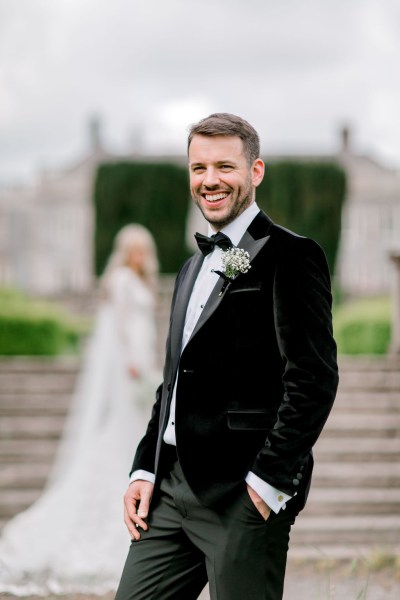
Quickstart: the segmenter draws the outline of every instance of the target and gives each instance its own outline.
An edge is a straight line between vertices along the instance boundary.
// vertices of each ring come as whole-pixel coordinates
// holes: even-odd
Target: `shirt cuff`
[[[280,510],[286,508],[286,502],[292,498],[292,497],[275,488],[263,480],[252,472],[249,472],[245,480],[248,485],[258,494],[271,509],[274,513],[278,514]]]
[[[145,470],[140,469],[133,472],[130,478],[130,483],[137,480],[144,480],[149,482],[153,484],[155,483],[155,475],[152,473]]]

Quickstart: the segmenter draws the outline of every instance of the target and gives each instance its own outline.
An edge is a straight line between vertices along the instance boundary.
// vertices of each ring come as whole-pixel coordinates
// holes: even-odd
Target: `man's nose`
[[[208,167],[206,171],[204,177],[203,184],[208,187],[214,187],[218,185],[219,184],[219,180],[218,173],[216,169],[212,167]]]

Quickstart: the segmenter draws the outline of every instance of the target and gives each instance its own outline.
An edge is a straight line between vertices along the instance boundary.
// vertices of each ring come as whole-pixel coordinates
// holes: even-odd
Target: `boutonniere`
[[[222,262],[223,271],[215,270],[213,271],[224,279],[224,283],[219,295],[222,295],[230,282],[236,278],[239,274],[248,272],[251,267],[250,262],[250,256],[248,252],[243,249],[235,247],[233,247],[225,251],[224,251],[221,258]]]

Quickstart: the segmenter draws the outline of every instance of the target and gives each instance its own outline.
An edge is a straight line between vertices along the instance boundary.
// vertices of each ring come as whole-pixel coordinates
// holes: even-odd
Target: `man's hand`
[[[143,480],[135,480],[129,486],[124,497],[124,520],[127,527],[133,540],[136,541],[140,539],[139,527],[146,531],[148,526],[144,519],[148,516],[150,503],[154,486],[151,482]]]
[[[269,518],[271,511],[270,507],[266,504],[262,498],[247,484],[247,490],[250,497],[255,506],[265,521]]]

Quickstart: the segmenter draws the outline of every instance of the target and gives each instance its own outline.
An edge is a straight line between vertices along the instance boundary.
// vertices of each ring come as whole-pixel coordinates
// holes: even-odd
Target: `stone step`
[[[296,522],[291,535],[291,545],[303,544],[342,544],[354,546],[360,544],[372,544],[376,546],[392,544],[398,546],[400,538],[400,518],[399,514],[391,515],[366,515],[356,516],[352,515],[336,516],[309,516],[302,514]]]
[[[41,463],[47,464],[53,460],[58,446],[58,438],[50,439],[43,439],[39,438],[30,440],[12,439],[0,439],[0,464],[15,464],[20,462],[24,462],[35,465]]]
[[[372,371],[363,371],[348,370],[340,372],[340,389],[345,391],[356,390],[362,390],[367,389],[377,391],[396,390],[400,390],[400,370],[396,370],[384,371],[380,370]]]
[[[7,395],[22,393],[26,394],[43,392],[48,393],[71,393],[75,385],[77,376],[72,373],[53,373],[49,374],[7,374],[3,374],[0,378],[0,386],[2,394],[7,393]]]
[[[62,433],[65,420],[63,416],[49,416],[45,415],[38,418],[32,418],[24,416],[3,416],[0,422],[0,438],[5,439],[9,438],[16,439],[58,439]]]
[[[6,393],[0,394],[0,417],[7,416],[22,415],[40,417],[43,415],[56,414],[63,415],[67,414],[72,398],[72,391],[69,393],[56,393],[52,391],[49,392],[11,393]]]
[[[48,477],[51,467],[51,460],[46,463],[43,462],[38,464],[26,463],[22,463],[3,465],[0,468],[0,497],[4,490],[34,489],[40,491],[44,486]]]
[[[34,373],[43,374],[45,375],[49,373],[71,373],[76,374],[79,369],[79,357],[75,356],[69,357],[0,357],[0,379],[5,374],[15,373],[19,374]]]
[[[323,461],[333,462],[334,460],[339,461],[358,461],[362,462],[377,461],[394,462],[399,460],[400,452],[400,437],[393,438],[377,437],[369,437],[363,438],[359,437],[355,440],[350,438],[341,438],[329,437],[323,432],[314,449],[314,453],[316,458],[316,462]]]
[[[400,514],[400,488],[358,488],[347,487],[343,489],[312,486],[306,507],[304,511],[303,515],[351,515],[372,514],[376,515],[381,514]]]
[[[8,519],[29,507],[42,493],[42,489],[31,489],[5,490],[1,490],[0,501],[0,519]]]
[[[325,564],[329,567],[330,561],[347,561],[353,565],[355,560],[361,564],[368,565],[370,560],[379,552],[382,556],[393,557],[400,556],[400,544],[396,543],[392,544],[382,543],[378,546],[373,542],[368,544],[345,544],[340,542],[328,544],[326,543],[318,543],[318,545],[310,545],[302,543],[298,543],[295,538],[295,531],[298,521],[292,530],[291,539],[290,550],[288,554],[288,563],[294,563],[301,564],[307,561],[316,561],[323,565]],[[375,600],[371,595],[369,600]]]
[[[60,406],[67,410],[74,390],[74,382],[70,385],[70,389],[66,390],[64,384],[60,386],[63,390],[45,389],[10,391],[6,389],[0,388],[0,411],[4,412],[9,411],[36,410],[39,412],[52,409],[54,405]],[[361,413],[376,414],[387,412],[396,413],[400,413],[400,392],[366,392],[349,392],[339,393],[334,406],[334,414],[338,414],[343,412],[351,416]]]
[[[373,414],[388,410],[392,412],[400,412],[400,391],[392,390],[385,392],[376,392],[370,390],[343,392],[339,389],[334,406],[334,411],[344,411],[350,415],[354,413],[358,414],[359,410]],[[44,407],[51,406],[52,402],[60,397],[66,400],[70,398],[76,382],[77,377],[69,379],[69,388],[67,392],[58,389],[56,394],[52,388],[38,385],[36,389],[15,390],[7,390],[5,385],[0,387],[0,407],[11,407],[15,404],[22,402],[28,405],[31,398],[34,403]],[[52,373],[52,386],[56,383],[57,379]],[[15,375],[17,380],[23,376]],[[1,377],[0,378],[0,383],[3,383]],[[64,388],[64,384],[59,387]]]
[[[332,463],[317,461],[314,468],[312,489],[324,494],[326,490],[336,489],[339,496],[356,487],[360,490],[360,496],[367,495],[369,489],[382,489],[382,493],[388,493],[389,498],[400,490],[400,465],[396,463],[373,463],[361,464],[357,462],[347,463]],[[25,447],[21,449],[21,444],[15,440],[7,447],[3,441],[0,442],[0,455],[2,459],[0,463],[0,488],[2,479],[9,480],[14,472],[15,486],[21,485],[32,469],[35,471],[34,478],[38,479],[47,472],[54,459],[58,445],[54,440],[29,442],[25,442]]]
[[[368,355],[361,356],[341,355],[338,357],[339,371],[343,374],[348,371],[359,372],[370,372],[379,371],[383,372],[390,371],[400,371],[400,356],[393,354],[380,356],[375,355],[367,356]]]
[[[332,430],[364,429],[370,427],[374,429],[385,427],[381,423],[395,424],[391,429],[396,429],[395,425],[400,421],[400,400],[398,403],[387,398],[385,402],[368,406],[357,405],[353,406],[337,402],[334,406],[327,422],[325,429]],[[6,392],[0,393],[0,416],[24,414],[35,416],[40,416],[45,413],[54,412],[61,414],[67,413],[73,396],[74,387],[72,385],[70,390],[37,390],[23,392],[19,391],[14,393]]]
[[[357,390],[350,391],[339,388],[334,407],[335,412],[344,410],[349,413],[358,413],[359,411],[377,413],[383,412],[388,410],[392,412],[400,412],[400,391],[396,390],[390,390],[378,392],[366,389],[361,391]]]
[[[0,373],[4,371],[33,371],[40,372],[49,370],[50,365],[52,369],[67,370],[76,370],[79,362],[78,358],[74,356],[50,357],[35,357],[31,356],[9,357],[2,356],[0,359]],[[394,355],[380,356],[345,356],[341,355],[338,359],[339,367],[339,372],[344,376],[349,372],[361,373],[386,372],[395,371],[400,372],[400,357]]]
[[[400,463],[373,462],[360,464],[360,462],[319,462],[317,461],[314,468],[313,477],[313,486],[346,488],[347,487],[377,487],[400,488]]]
[[[341,439],[348,439],[351,434],[355,449],[359,439],[364,438],[370,439],[379,438],[396,439],[400,429],[400,414],[398,415],[361,415],[356,419],[352,419],[345,415],[331,415],[323,434],[325,439],[334,438],[339,445]],[[50,415],[46,413],[35,417],[24,414],[11,415],[7,414],[2,416],[0,423],[0,437],[4,438],[27,439],[34,439],[41,436],[45,438],[56,438],[61,435],[65,419],[63,411],[57,411]]]
[[[327,436],[348,437],[350,434],[352,438],[361,437],[370,437],[374,436],[395,437],[399,436],[400,426],[400,413],[371,414],[365,413],[360,413],[356,415],[352,413],[336,412],[334,408],[329,417],[323,434]]]
[[[375,372],[400,371],[400,356],[395,355],[375,356],[338,355],[339,372],[345,374],[348,372]],[[33,356],[25,356],[11,357],[2,356],[0,359],[0,373],[2,369],[27,370],[41,370],[49,365],[53,366],[54,368],[71,369],[75,368],[78,361],[75,356],[57,356],[53,357]]]

